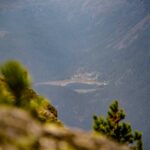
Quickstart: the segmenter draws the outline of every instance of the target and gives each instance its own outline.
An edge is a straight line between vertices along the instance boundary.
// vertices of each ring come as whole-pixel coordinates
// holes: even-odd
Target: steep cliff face
[[[128,148],[124,146],[120,146],[102,136],[98,136],[91,133],[75,129],[73,130],[66,128],[59,127],[55,125],[42,125],[37,122],[32,118],[23,110],[17,108],[4,106],[0,106],[0,149],[3,150],[128,150]]]

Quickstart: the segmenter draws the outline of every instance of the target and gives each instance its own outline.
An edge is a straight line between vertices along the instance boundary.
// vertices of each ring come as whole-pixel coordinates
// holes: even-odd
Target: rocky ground
[[[93,133],[87,132],[77,129],[71,129],[63,127],[59,127],[55,125],[42,125],[38,122],[31,118],[29,114],[27,114],[24,110],[12,107],[2,106],[0,108],[0,150],[128,150],[128,148],[124,146],[120,146],[113,142],[100,135],[96,135]]]

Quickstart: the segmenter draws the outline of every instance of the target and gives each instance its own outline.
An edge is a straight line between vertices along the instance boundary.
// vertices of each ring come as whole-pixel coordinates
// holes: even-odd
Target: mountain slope
[[[144,132],[144,142],[147,144],[145,149],[149,149],[148,141],[149,137],[149,131],[150,122],[148,114],[149,110],[150,68],[150,53],[149,49],[150,45],[150,16],[149,12],[150,0],[135,0],[131,1],[127,0],[100,0],[69,0],[44,0],[34,0],[21,2],[17,0],[10,2],[10,0],[0,1],[0,62],[9,59],[18,59],[24,62],[31,71],[35,85],[40,82],[48,82],[61,81],[69,79],[82,67],[85,72],[95,72],[99,74],[97,82],[107,82],[108,84],[102,87],[98,87],[92,92],[84,93],[80,93],[74,90],[80,90],[81,86],[74,85],[65,87],[47,86],[34,86],[42,94],[47,95],[58,108],[61,119],[69,125],[83,127],[87,129],[91,128],[91,117],[94,112],[104,115],[111,100],[118,99],[121,104],[125,109],[128,115],[128,120],[132,123],[134,127]],[[90,88],[85,86],[84,88]]]

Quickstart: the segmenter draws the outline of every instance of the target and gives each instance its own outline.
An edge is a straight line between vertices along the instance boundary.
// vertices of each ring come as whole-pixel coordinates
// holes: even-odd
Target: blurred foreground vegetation
[[[57,116],[57,111],[53,105],[45,98],[37,94],[32,88],[31,78],[26,68],[18,62],[13,60],[5,63],[0,66],[0,104],[18,107],[26,110],[35,118],[41,122],[47,122],[56,123],[60,124],[60,121],[58,121]]]

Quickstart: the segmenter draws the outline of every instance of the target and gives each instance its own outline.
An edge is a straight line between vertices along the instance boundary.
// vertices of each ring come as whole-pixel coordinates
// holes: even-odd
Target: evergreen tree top
[[[99,117],[96,115],[93,116],[94,123],[93,127],[94,131],[98,132],[99,133],[103,134],[112,139],[122,144],[127,144],[130,148],[132,150],[143,150],[142,134],[138,131],[134,131],[134,133],[132,133],[132,129],[130,124],[125,122],[123,122],[123,118],[124,119],[126,115],[123,109],[119,107],[119,104],[117,100],[116,100],[114,101],[113,101],[111,105],[110,105],[108,110],[106,120],[105,118],[101,116]]]

